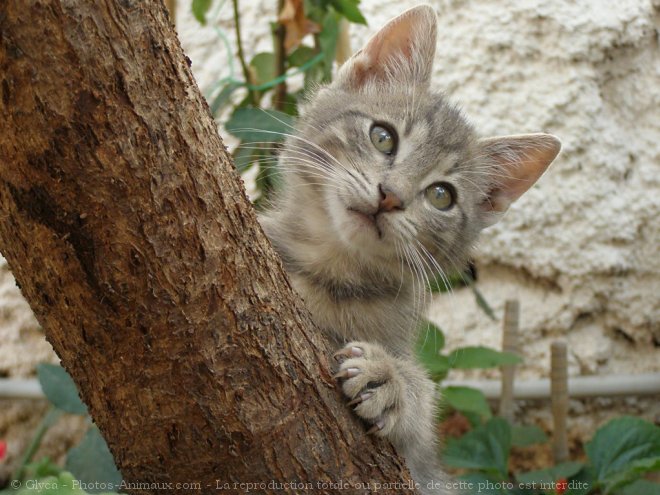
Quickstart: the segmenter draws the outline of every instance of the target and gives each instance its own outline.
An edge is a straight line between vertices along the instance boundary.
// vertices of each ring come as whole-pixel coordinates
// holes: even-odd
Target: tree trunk
[[[343,482],[354,487],[346,492],[366,492],[357,485],[371,480],[395,482],[410,478],[401,460],[388,444],[369,438],[342,401],[331,377],[330,349],[319,336],[259,226],[206,105],[197,88],[161,1],[111,0],[1,0],[0,5],[0,248],[64,367],[70,372],[128,482],[200,483],[202,491],[216,494],[218,485],[233,493],[246,491],[233,482],[309,482]],[[259,493],[301,493],[299,488],[272,485],[252,488]]]

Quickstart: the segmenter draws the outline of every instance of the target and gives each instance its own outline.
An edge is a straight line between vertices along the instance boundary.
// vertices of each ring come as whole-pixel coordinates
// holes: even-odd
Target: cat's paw
[[[333,356],[341,362],[338,371],[334,377],[340,381],[343,393],[349,400],[348,404],[354,408],[355,413],[369,425],[369,432],[386,437],[391,437],[401,426],[402,420],[405,413],[406,381],[400,370],[403,363],[391,355],[379,345],[362,342],[351,342]]]

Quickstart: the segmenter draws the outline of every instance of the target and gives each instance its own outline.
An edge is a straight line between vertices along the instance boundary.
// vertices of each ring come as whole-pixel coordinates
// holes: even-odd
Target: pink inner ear
[[[415,29],[415,23],[411,22],[412,16],[408,16],[402,19],[397,19],[387,26],[373,38],[363,51],[376,67],[387,66],[389,62],[390,64],[398,59],[412,60],[412,46],[414,42],[412,38],[412,30]]]
[[[365,47],[363,52],[366,57],[357,62],[354,68],[354,84],[362,87],[368,78],[379,79],[384,79],[387,75],[388,69],[397,59],[402,60],[411,60],[412,52],[409,34],[405,33],[404,38],[392,38],[380,34]]]
[[[409,10],[392,20],[375,35],[368,42],[346,65],[349,72],[347,79],[353,87],[361,87],[369,80],[379,80],[384,81],[394,74],[398,74],[409,77],[413,75],[428,78],[435,48],[436,30],[436,23],[435,12],[428,6],[420,6]],[[402,81],[398,83],[422,83],[428,81]]]
[[[510,177],[499,178],[496,186],[491,192],[491,208],[497,211],[504,211],[534,184],[540,177],[546,169],[549,164],[549,162],[544,165],[539,161],[532,162],[529,161],[525,162],[521,162],[518,167],[508,167],[501,171]]]
[[[483,149],[488,156],[496,162],[493,173],[493,185],[488,198],[482,205],[483,209],[487,211],[504,212],[539,179],[556,156],[560,149],[560,142],[553,136],[542,134],[525,135],[494,138],[482,141]]]

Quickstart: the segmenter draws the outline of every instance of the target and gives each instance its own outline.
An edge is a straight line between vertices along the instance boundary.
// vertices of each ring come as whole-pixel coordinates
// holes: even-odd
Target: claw
[[[364,401],[369,399],[373,394],[372,392],[366,392],[361,394],[357,397],[350,401],[347,405],[349,406],[353,406],[361,403]]]
[[[364,353],[362,349],[358,347],[353,346],[349,348],[344,348],[340,350],[333,354],[333,358],[338,361],[341,359],[345,358],[358,357],[362,357]]]
[[[384,420],[380,419],[367,431],[367,434],[373,434],[383,429],[385,423]]]
[[[340,371],[333,376],[334,379],[351,378],[356,376],[362,371],[358,368],[347,368]]]

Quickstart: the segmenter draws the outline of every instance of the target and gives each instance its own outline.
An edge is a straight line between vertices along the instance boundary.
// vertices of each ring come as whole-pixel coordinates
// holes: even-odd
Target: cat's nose
[[[386,187],[382,186],[382,184],[379,184],[380,200],[379,204],[378,211],[379,212],[383,211],[388,212],[395,210],[399,210],[403,209],[403,204],[400,198],[392,191]]]

